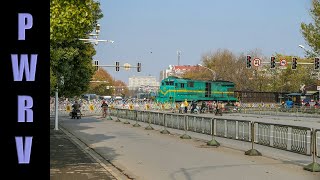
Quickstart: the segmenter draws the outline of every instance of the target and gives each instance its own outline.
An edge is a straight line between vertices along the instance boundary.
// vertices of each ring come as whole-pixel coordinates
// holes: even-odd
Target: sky
[[[247,54],[251,51],[257,49],[266,57],[272,56],[276,53],[301,57],[304,57],[304,49],[298,48],[300,44],[308,48],[307,44],[301,33],[301,23],[312,23],[313,19],[310,14],[311,0],[188,0],[99,0],[104,17],[99,20],[100,26],[100,39],[114,41],[114,43],[105,43],[101,42],[95,46],[97,52],[93,60],[99,60],[99,65],[115,65],[116,60],[122,65],[127,63],[135,67],[128,70],[122,68],[117,72],[114,67],[104,67],[116,80],[120,80],[127,84],[130,76],[154,76],[159,79],[160,71],[166,69],[170,65],[178,65],[178,51],[180,51],[180,65],[195,65],[201,63],[201,57],[205,54],[214,52],[220,49],[226,49],[237,55],[241,53]],[[141,62],[142,67],[141,72],[137,72],[137,62]],[[265,59],[261,61],[270,61]]]

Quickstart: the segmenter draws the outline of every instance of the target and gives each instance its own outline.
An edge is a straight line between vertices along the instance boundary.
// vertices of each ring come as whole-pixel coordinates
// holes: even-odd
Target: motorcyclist
[[[194,113],[194,111],[197,107],[197,104],[195,100],[193,100],[191,104],[191,113]]]
[[[74,118],[76,115],[76,113],[80,111],[80,109],[81,105],[79,104],[77,100],[76,100],[74,104],[72,105],[73,111],[72,111]]]
[[[204,113],[204,112],[206,105],[205,101],[202,101],[200,112],[203,113]]]

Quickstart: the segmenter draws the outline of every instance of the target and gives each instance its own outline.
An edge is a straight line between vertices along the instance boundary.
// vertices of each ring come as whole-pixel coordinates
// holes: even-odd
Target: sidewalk
[[[50,179],[55,180],[88,180],[86,179],[95,180],[112,180],[116,179],[101,165],[94,160],[89,154],[85,152],[68,137],[63,131],[59,130],[54,130],[54,119],[50,119]]]

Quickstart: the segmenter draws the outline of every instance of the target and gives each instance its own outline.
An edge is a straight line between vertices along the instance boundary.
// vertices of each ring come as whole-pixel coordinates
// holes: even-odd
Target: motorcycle
[[[81,119],[81,115],[82,117],[81,112],[80,110],[72,110],[74,111],[70,112],[71,119]]]

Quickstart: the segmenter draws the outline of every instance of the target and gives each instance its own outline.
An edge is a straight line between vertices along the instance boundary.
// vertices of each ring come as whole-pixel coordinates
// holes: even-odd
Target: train
[[[186,78],[182,78],[174,76],[169,76],[161,81],[161,83],[156,97],[156,101],[161,103],[168,102],[181,102],[186,100],[189,101],[212,101],[231,102],[235,102],[239,100],[234,96],[235,87],[235,83],[228,81],[220,81],[222,80],[214,81],[197,80]]]

